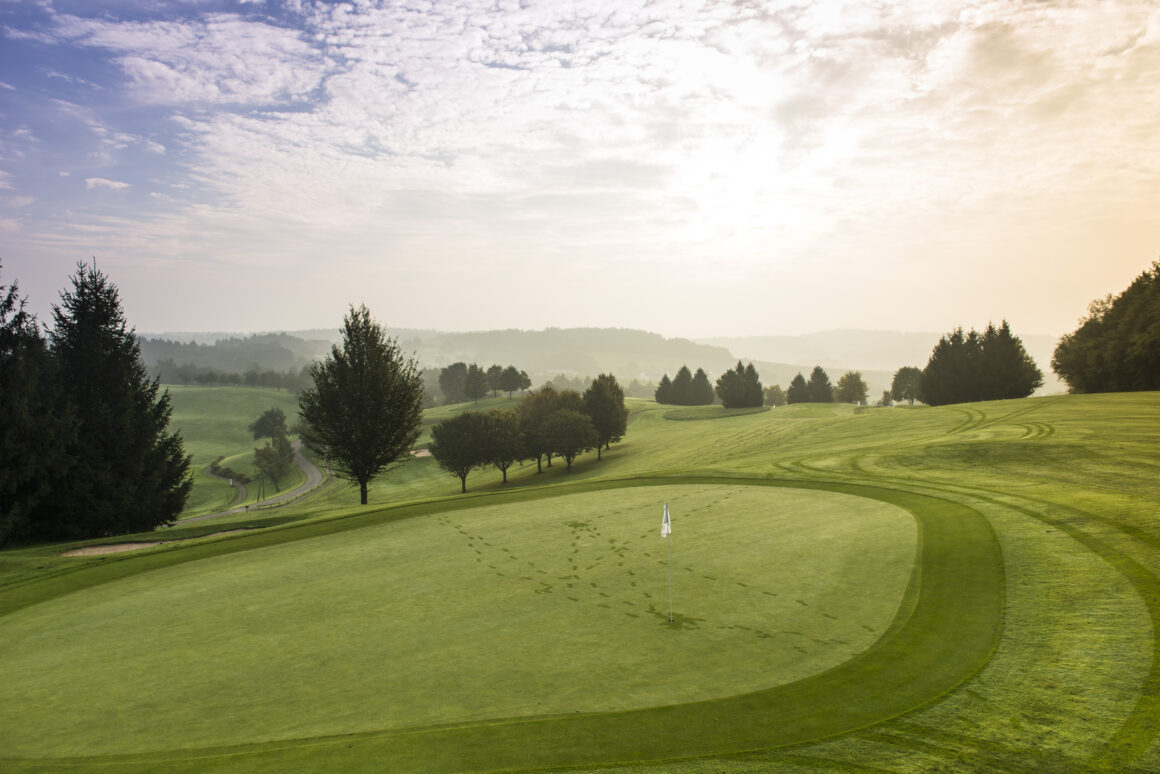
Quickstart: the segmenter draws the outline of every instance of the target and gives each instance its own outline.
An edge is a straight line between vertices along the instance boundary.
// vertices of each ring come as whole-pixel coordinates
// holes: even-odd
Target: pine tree
[[[798,373],[791,382],[786,394],[786,400],[787,404],[791,404],[809,402],[810,398],[809,393],[809,387],[803,375]]]
[[[709,405],[713,403],[714,399],[714,393],[713,386],[704,370],[700,368],[698,368],[692,379],[690,405]]]
[[[807,384],[808,386],[808,401],[818,403],[831,403],[834,399],[832,385],[828,376],[824,369],[820,366],[816,366],[813,370]]]
[[[692,385],[693,377],[691,372],[686,365],[682,365],[673,379],[671,389],[672,403],[683,406],[692,405]]]
[[[667,374],[664,374],[655,391],[654,398],[658,404],[670,404],[674,403],[673,396],[672,382]]]
[[[24,311],[24,300],[16,282],[6,288],[0,287],[0,544],[28,530],[28,519],[38,505],[45,500],[71,467],[68,449],[75,436],[75,416],[63,393],[57,367],[34,316]]]
[[[189,474],[190,457],[185,454],[180,434],[167,432],[172,409],[168,392],[161,392],[158,381],[149,379],[136,336],[125,321],[116,287],[97,268],[78,265],[71,291],[62,292],[60,305],[53,305],[52,351],[64,376],[64,389],[77,415],[77,433],[69,454],[75,464],[67,477],[54,489],[52,500],[29,522],[35,534],[47,538],[78,538],[149,530],[173,522],[183,509],[193,482]]]

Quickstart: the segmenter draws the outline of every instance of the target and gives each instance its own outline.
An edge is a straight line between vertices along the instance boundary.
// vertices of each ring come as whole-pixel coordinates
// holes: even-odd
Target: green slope
[[[589,707],[522,718],[497,680],[496,713],[473,720],[444,715],[446,723],[407,732],[388,723],[335,736],[286,741],[184,751],[165,749],[164,733],[145,734],[154,753],[41,762],[9,758],[9,770],[101,765],[103,770],[460,770],[568,766],[638,771],[880,770],[891,771],[1147,771],[1157,769],[1160,669],[1153,632],[1160,630],[1160,532],[1156,520],[1160,394],[1041,399],[927,409],[863,411],[805,405],[697,422],[708,415],[635,401],[628,436],[599,462],[583,456],[570,474],[524,467],[505,490],[493,472],[475,474],[475,494],[450,498],[455,482],[421,459],[388,475],[375,487],[375,500],[431,498],[401,507],[350,508],[333,491],[285,510],[307,520],[254,534],[99,562],[85,559],[69,572],[41,551],[44,580],[11,585],[0,598],[12,626],[44,612],[39,631],[70,629],[75,616],[47,614],[78,588],[119,604],[122,584],[227,561],[265,567],[267,551],[302,550],[309,557],[339,535],[382,537],[421,523],[488,513],[478,524],[523,523],[552,497],[568,493],[568,502],[637,497],[632,487],[721,486],[749,491],[757,485],[850,496],[905,509],[921,528],[921,551],[894,625],[870,647],[813,676],[723,689],[729,695],[646,697],[638,708]],[[721,547],[712,553],[726,567],[746,565],[743,552]],[[699,668],[685,664],[673,669],[695,684]],[[430,549],[432,567],[439,574],[445,550]],[[832,599],[857,597],[859,593],[835,589]],[[125,604],[145,604],[135,592]],[[584,695],[601,693],[594,681]]]

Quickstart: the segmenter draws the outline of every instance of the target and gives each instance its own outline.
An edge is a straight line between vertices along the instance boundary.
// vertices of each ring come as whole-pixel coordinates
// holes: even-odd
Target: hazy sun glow
[[[788,333],[844,327],[939,331],[1007,317],[1018,331],[1059,334],[1071,330],[1091,299],[1119,290],[1160,254],[1160,8],[1147,0],[1016,3],[987,1],[766,3],[605,1],[565,3],[228,1],[157,5],[137,0],[93,6],[71,0],[0,4],[0,281],[17,280],[43,317],[77,261],[93,256],[120,287],[130,319],[140,330],[334,328],[348,304],[364,302],[389,325],[457,329],[586,325],[648,328],[671,336]]]

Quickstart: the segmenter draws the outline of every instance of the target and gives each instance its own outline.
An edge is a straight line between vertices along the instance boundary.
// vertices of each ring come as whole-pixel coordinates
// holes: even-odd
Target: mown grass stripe
[[[595,482],[510,493],[416,503],[339,520],[288,527],[226,541],[128,559],[32,584],[0,598],[0,609],[8,611],[82,587],[178,563],[430,513],[621,486],[649,486],[683,483],[740,483],[832,491],[882,500],[909,510],[920,524],[921,546],[907,599],[888,632],[871,648],[836,668],[797,682],[734,697],[623,712],[513,719],[441,728],[383,732],[205,750],[53,761],[54,765],[99,766],[118,771],[288,771],[313,769],[309,762],[323,760],[328,771],[358,771],[374,760],[376,770],[460,771],[503,768],[535,768],[603,764],[711,755],[798,744],[865,727],[916,709],[940,697],[977,672],[988,661],[1000,635],[1003,610],[1003,576],[1001,551],[987,520],[975,510],[949,500],[887,488],[811,481],[759,480],[727,476],[688,476]],[[49,761],[7,761],[11,770],[35,770]]]

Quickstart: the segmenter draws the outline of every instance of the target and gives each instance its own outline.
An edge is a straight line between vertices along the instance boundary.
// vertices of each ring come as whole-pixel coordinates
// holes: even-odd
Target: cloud
[[[90,190],[95,189],[102,189],[121,190],[130,187],[129,183],[96,177],[85,178],[86,189]]]

